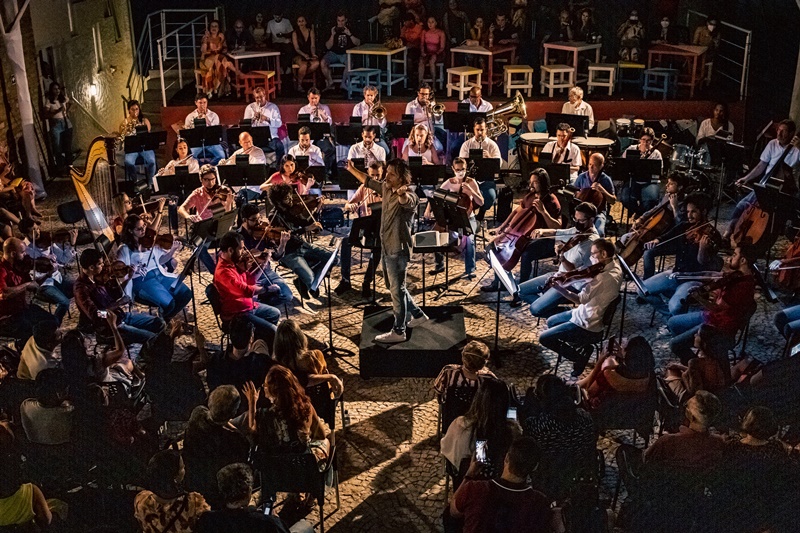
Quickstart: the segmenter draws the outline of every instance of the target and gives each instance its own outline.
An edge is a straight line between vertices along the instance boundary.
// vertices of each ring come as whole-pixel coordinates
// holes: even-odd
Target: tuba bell
[[[494,138],[508,131],[508,127],[507,118],[518,116],[522,118],[527,118],[527,112],[525,103],[523,97],[519,91],[517,91],[515,97],[511,100],[497,107],[486,115],[487,137]],[[469,134],[466,138],[470,138],[472,134]]]

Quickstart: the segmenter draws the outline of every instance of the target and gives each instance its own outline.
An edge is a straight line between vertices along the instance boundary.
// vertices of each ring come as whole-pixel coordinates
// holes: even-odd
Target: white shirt
[[[282,120],[279,108],[274,103],[267,101],[262,107],[255,102],[250,103],[246,108],[244,114],[244,119],[252,119],[252,126],[258,127],[269,126],[271,131],[271,136],[278,139],[278,130],[282,124]],[[267,118],[257,119],[254,117],[259,114]]]
[[[426,107],[419,103],[418,99],[414,99],[406,105],[405,114],[410,115],[414,114],[414,123],[417,124],[421,123],[428,124],[429,120],[434,124],[443,124],[443,116],[436,120],[432,115],[429,117]]]
[[[469,158],[469,153],[471,149],[479,149],[487,151],[485,158],[502,159],[499,147],[496,142],[489,138],[485,138],[482,142],[479,142],[473,137],[463,143],[460,149],[459,156],[466,159]]]
[[[592,227],[583,233],[590,233],[587,239],[572,247],[563,254],[563,259],[573,264],[578,269],[590,266],[591,250],[592,242],[600,237],[593,224]],[[578,233],[578,230],[574,227],[563,229],[556,229],[555,236],[556,241],[566,243]],[[559,266],[559,272],[567,271],[561,263]]]
[[[59,109],[62,110],[49,118],[52,120],[62,120],[66,118],[62,109],[62,105],[63,105],[65,109],[70,99],[65,95],[65,101],[62,103],[57,98],[55,102],[50,102],[49,98],[46,98],[44,106],[47,111],[53,112]]]
[[[177,159],[169,161],[159,175],[175,175],[175,166],[188,166],[188,173],[199,173],[199,162],[193,155],[189,154],[186,159],[179,160]],[[156,185],[157,175],[154,178],[154,188]],[[157,187],[154,191],[158,192]]]
[[[371,157],[370,161],[367,161],[367,153],[368,151],[365,146],[363,140],[361,142],[351,145],[347,157],[350,160],[360,158],[365,159],[367,166],[376,160],[380,162],[386,162],[386,152],[383,147],[376,145],[374,142],[369,150]]]
[[[316,146],[312,144],[309,146],[308,150],[303,150],[298,143],[290,148],[288,153],[294,157],[301,156],[309,156],[309,166],[324,166],[324,157],[322,151]]]
[[[570,140],[560,156],[555,155],[558,153],[557,141],[549,141],[542,150],[542,153],[548,153],[552,154],[552,162],[556,164],[568,164],[575,167],[580,167],[582,163],[580,148],[575,144],[573,144]],[[574,182],[577,178],[578,174],[578,170],[571,170],[570,175],[570,179]]]
[[[273,19],[267,22],[267,35],[271,36],[271,40],[273,44],[286,44],[291,42],[291,36],[285,37],[277,37],[277,33],[286,34],[291,34],[293,30],[293,27],[290,21],[286,18],[282,18],[280,22],[277,22]]]
[[[249,164],[253,165],[256,164],[266,164],[266,158],[262,149],[256,146],[252,146],[249,152]],[[230,165],[234,165],[236,162],[236,156],[238,155],[245,154],[244,149],[240,148],[233,153],[228,159],[222,161],[221,164]]]
[[[385,129],[387,124],[387,119],[384,117],[383,119],[379,120],[369,115],[371,107],[363,101],[354,106],[351,116],[357,117],[361,117],[362,121],[362,125],[369,126],[379,126],[383,129]]]
[[[618,297],[622,278],[622,271],[616,260],[612,260],[603,271],[588,282],[579,293],[580,304],[573,310],[570,322],[588,331],[599,332],[603,330],[603,315],[610,304]]]
[[[569,101],[563,104],[561,112],[563,114],[568,114],[584,116],[589,116],[589,129],[594,128],[595,121],[592,107],[585,101],[583,99],[578,106],[573,106]],[[587,136],[588,132],[586,132]]]
[[[206,119],[206,124],[209,126],[215,126],[220,124],[219,118],[217,114],[211,110],[207,110],[205,117]],[[194,129],[194,119],[199,117],[199,113],[198,110],[195,110],[190,113],[187,116],[184,123],[184,129]]]
[[[143,251],[132,251],[126,244],[118,248],[117,258],[127,265],[134,267],[134,277],[125,283],[124,290],[126,294],[129,298],[133,299],[132,286],[133,288],[133,279],[144,276],[143,271],[148,272],[153,269],[158,268],[162,275],[171,278],[177,278],[178,274],[168,272],[163,266],[172,259],[174,252],[181,248],[181,243],[176,239],[172,250],[166,251],[158,246],[153,246],[151,255],[151,249],[147,249]]]
[[[781,147],[777,139],[773,139],[767,144],[760,157],[760,161],[767,164],[767,169],[765,174],[769,173],[781,157],[786,147]],[[796,148],[792,147],[786,157],[784,163],[793,168],[797,165],[800,160],[800,151]]]
[[[408,157],[421,157],[428,161],[429,163],[433,163],[433,149],[429,148],[425,151],[421,153],[417,152],[413,146],[410,140],[405,139],[404,152],[407,146],[407,153]]]
[[[471,113],[482,112],[488,112],[493,110],[493,105],[489,102],[481,99],[479,107],[474,106],[471,102],[469,98],[462,100],[461,104],[462,103],[469,103],[470,107],[469,109]]]
[[[308,104],[298,110],[298,115],[303,114],[310,114],[310,122],[324,122],[318,118],[314,112],[314,107]],[[327,105],[323,104],[318,105],[319,110],[323,112],[327,115],[327,119],[325,122],[332,125],[332,117],[330,109]]]
[[[712,125],[711,119],[706,119],[699,125],[698,132],[696,138],[697,142],[706,137],[712,137],[716,135],[719,130],[715,130]],[[732,137],[734,130],[734,125],[729,121],[725,130],[729,132]]]

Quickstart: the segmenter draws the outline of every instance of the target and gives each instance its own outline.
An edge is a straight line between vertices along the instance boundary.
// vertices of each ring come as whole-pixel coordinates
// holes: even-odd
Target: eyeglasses
[[[572,220],[577,223],[578,222],[583,223],[588,222],[588,219],[579,219],[574,216],[573,215]]]
[[[216,177],[203,177],[202,176],[201,181],[206,182],[214,182],[216,181]]]

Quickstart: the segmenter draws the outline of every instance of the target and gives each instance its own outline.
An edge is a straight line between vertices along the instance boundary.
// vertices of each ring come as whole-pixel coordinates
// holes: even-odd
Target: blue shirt
[[[590,188],[593,183],[587,170],[578,175],[573,184],[573,186],[579,189]],[[602,172],[601,173],[596,180],[610,195],[615,195],[615,188],[612,180],[606,173]],[[608,211],[608,203],[606,209]]]

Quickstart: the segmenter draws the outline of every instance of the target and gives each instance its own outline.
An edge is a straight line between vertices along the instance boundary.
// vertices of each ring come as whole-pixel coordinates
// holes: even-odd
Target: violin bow
[[[163,221],[163,217],[159,217],[158,223],[155,229],[155,234],[153,238],[153,244],[150,249],[147,260],[145,263],[145,269],[152,258],[154,250],[156,246],[156,239],[159,235],[160,227]]]
[[[218,191],[223,187],[227,187],[226,182],[226,180],[223,180],[218,186],[215,191],[212,195],[212,197],[207,203],[204,207],[203,209],[198,212],[198,215],[206,211],[211,204],[213,203]]]
[[[710,220],[696,227],[691,228],[684,232],[678,235],[666,240],[662,242],[657,243],[654,248],[670,242],[686,235],[691,232],[699,229],[706,226],[714,224]]]

